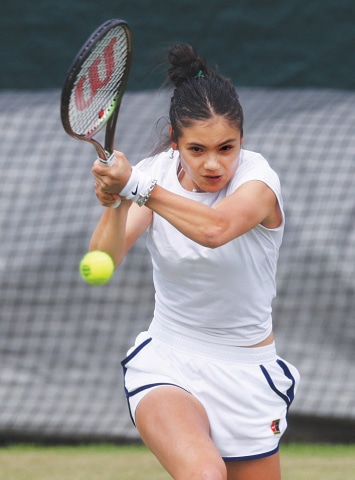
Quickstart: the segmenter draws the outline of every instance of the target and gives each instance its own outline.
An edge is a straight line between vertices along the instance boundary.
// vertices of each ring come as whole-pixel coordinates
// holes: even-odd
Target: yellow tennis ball
[[[112,257],[105,252],[96,250],[87,253],[81,260],[79,269],[82,278],[88,283],[92,285],[103,285],[108,282],[111,278],[114,272],[114,263]]]

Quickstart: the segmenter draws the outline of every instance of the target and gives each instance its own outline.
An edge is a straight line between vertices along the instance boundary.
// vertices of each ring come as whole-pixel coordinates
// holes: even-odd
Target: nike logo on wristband
[[[138,191],[139,182],[136,186],[136,188],[133,192],[132,190],[131,193],[134,197],[137,193]]]

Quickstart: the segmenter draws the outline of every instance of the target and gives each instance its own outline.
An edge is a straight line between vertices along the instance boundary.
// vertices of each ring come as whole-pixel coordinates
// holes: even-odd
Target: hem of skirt
[[[279,451],[279,444],[276,448],[268,452],[246,456],[241,456],[229,457],[222,456],[222,459],[226,462],[235,462],[239,461],[252,460],[259,459],[274,455],[275,454]]]

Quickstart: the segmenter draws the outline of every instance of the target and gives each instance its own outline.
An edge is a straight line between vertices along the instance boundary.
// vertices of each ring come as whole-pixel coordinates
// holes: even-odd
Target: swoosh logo
[[[132,193],[131,194],[135,196],[137,194],[138,190],[139,182],[136,186],[135,190],[130,192]]]

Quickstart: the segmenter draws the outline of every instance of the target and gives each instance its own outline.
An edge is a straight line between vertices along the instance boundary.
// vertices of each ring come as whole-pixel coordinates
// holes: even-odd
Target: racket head
[[[93,143],[100,157],[106,159],[108,155],[112,153],[114,131],[119,108],[127,82],[132,59],[133,47],[132,34],[126,21],[119,19],[113,19],[104,23],[94,31],[84,44],[72,62],[62,89],[61,102],[61,120],[65,131],[71,136],[80,140],[85,140]],[[93,137],[109,122],[106,134],[104,149]]]

